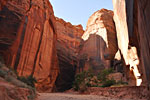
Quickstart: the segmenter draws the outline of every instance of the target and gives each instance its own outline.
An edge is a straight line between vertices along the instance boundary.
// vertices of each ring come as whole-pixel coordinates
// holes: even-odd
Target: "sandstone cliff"
[[[5,1],[1,1],[0,10],[0,26],[1,24],[0,30],[1,34],[0,35],[0,53],[4,56],[6,64],[10,66],[16,70],[20,76],[27,76],[31,75],[35,77],[38,82],[36,86],[39,91],[45,91],[50,92],[54,90],[62,91],[71,88],[75,73],[76,69],[77,63],[78,48],[82,40],[81,37],[84,31],[81,25],[74,25],[61,19],[54,17],[54,13],[51,5],[48,0],[27,0],[29,1],[23,0],[16,0],[14,1],[9,0]]]
[[[10,82],[7,82],[1,78],[0,79],[0,99],[3,100],[29,100],[29,96],[30,98],[32,95],[32,98],[34,93],[32,93],[32,91],[30,89],[26,88],[22,88],[9,83]]]
[[[66,23],[63,19],[57,18],[56,19],[56,25],[57,37],[57,41],[56,45],[58,58],[59,64],[59,66],[60,72],[56,82],[56,88],[58,91],[62,91],[68,89],[72,87],[72,83],[74,79],[75,71],[76,73],[76,68],[78,60],[77,58],[79,47],[80,44],[82,40],[81,37],[83,34],[83,29],[81,25],[72,25],[71,23],[67,22]]]
[[[133,86],[135,83],[130,82],[136,79],[136,85],[141,85],[141,81],[145,85],[149,86],[150,82],[150,75],[149,77],[150,69],[150,61],[149,63],[150,55],[149,49],[150,47],[149,43],[150,33],[149,31],[150,27],[149,23],[150,19],[149,10],[150,6],[150,2],[147,0],[139,1],[141,0],[113,0],[114,9],[114,13],[109,10],[103,9],[96,12],[89,18],[87,25],[86,31],[84,32],[81,25],[76,26],[59,18],[55,18],[53,10],[51,5],[48,0],[0,0],[0,54],[2,54],[5,59],[5,63],[12,68],[16,70],[20,76],[27,76],[32,75],[37,79],[38,83],[36,84],[36,88],[42,92],[50,92],[54,90],[61,91],[71,88],[75,73],[82,70],[86,70],[92,67],[96,73],[103,69],[112,67],[112,63],[119,48],[122,57],[124,61],[126,66],[124,69],[127,79]],[[133,74],[135,77],[135,79],[131,79],[133,78]],[[132,75],[129,74],[133,71]],[[81,38],[82,35],[83,41]]]
[[[110,68],[111,64],[111,60],[113,60],[118,49],[117,44],[116,32],[114,23],[113,18],[113,12],[109,10],[103,9],[101,9],[93,14],[89,19],[87,23],[86,31],[84,33],[82,37],[84,40],[83,44],[81,44],[80,57],[80,63],[79,67],[82,68],[83,66],[85,70],[86,70],[92,66],[95,71],[99,71],[102,69],[106,68]]]
[[[149,28],[150,30],[150,26],[148,22],[150,21],[150,17],[149,13],[150,3],[148,0],[113,0],[114,10],[114,18],[116,26],[117,32],[118,41],[119,49],[120,49],[125,61],[126,65],[128,65],[128,67],[127,68],[131,70],[134,74],[137,81],[137,86],[140,82],[141,84],[141,77],[143,82],[143,84],[148,85],[150,84],[150,75],[149,77],[150,69],[150,61],[149,63],[150,56],[149,47],[150,49],[149,43],[150,33]]]
[[[58,74],[58,64],[57,60],[55,43],[56,43],[55,21],[55,17],[54,16],[52,7],[48,0],[12,0],[7,0],[7,2],[3,3],[3,6],[1,6],[0,17],[0,48],[1,48],[0,52],[4,55],[6,64],[10,66],[16,70],[20,76],[27,76],[32,75],[36,78],[38,82],[36,85],[38,90],[43,91],[52,91],[53,88],[55,83],[56,78]]]

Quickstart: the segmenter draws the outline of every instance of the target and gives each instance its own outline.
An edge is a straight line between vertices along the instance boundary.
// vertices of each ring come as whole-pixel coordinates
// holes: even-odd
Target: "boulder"
[[[112,73],[108,75],[108,79],[111,79],[109,80],[113,79],[117,82],[124,80],[123,79],[123,74],[119,72],[115,73]]]

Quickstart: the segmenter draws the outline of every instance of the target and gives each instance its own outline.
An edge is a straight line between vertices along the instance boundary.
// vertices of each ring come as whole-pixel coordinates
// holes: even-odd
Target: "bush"
[[[7,74],[8,73],[2,70],[0,70],[0,77],[5,78],[5,77]]]
[[[114,72],[115,71],[111,68],[107,69],[105,69],[100,72],[97,76],[98,80],[101,80],[101,84],[103,84],[99,87],[110,87],[112,85],[116,84],[116,81],[113,79],[108,79],[108,75]]]
[[[114,87],[119,87],[117,86],[121,87],[119,86],[125,86],[129,84],[127,82],[123,82],[121,79],[120,81],[116,82],[117,83],[111,86]]]
[[[23,82],[32,87],[35,87],[35,83],[37,82],[35,78],[34,77],[30,75],[31,76],[26,77],[22,76],[17,78],[19,80]]]
[[[111,68],[109,69],[105,69],[100,72],[97,76],[98,80],[105,81],[107,80],[107,76],[115,71]]]
[[[74,90],[78,91],[79,90],[83,91],[85,89],[86,89],[86,87],[90,86],[89,81],[90,83],[90,79],[94,76],[91,69],[87,70],[89,71],[84,71],[80,73],[76,74],[74,84],[73,82],[73,86]],[[84,88],[84,89],[83,89],[83,88]]]
[[[126,85],[129,84],[127,82],[123,82],[122,80],[119,81],[115,84],[119,84]]]
[[[104,81],[101,87],[109,87],[117,83],[116,82],[116,81],[112,79],[110,80],[108,80]]]
[[[0,62],[3,63],[4,63],[4,60],[1,54],[0,57]]]
[[[105,69],[100,72],[97,76],[95,75],[94,74],[92,70],[90,68],[88,71],[84,71],[78,74],[76,74],[74,84],[73,82],[73,87],[75,91],[79,91],[84,92],[87,88],[88,87],[108,87],[112,85],[116,84],[116,81],[112,79],[110,81],[107,77],[109,74],[114,72],[113,69]]]
[[[81,81],[81,84],[79,86],[79,91],[82,92],[86,91],[88,86],[87,85],[84,80],[82,83]]]

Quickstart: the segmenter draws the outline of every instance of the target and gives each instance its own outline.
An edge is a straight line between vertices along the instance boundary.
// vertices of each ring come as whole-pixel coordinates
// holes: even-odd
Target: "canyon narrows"
[[[54,16],[53,8],[49,0],[0,0],[0,71],[0,92],[6,95],[0,95],[0,98],[3,98],[7,100],[16,100],[17,97],[12,97],[15,93],[19,94],[19,90],[22,95],[17,95],[20,100],[24,100],[31,99],[26,97],[26,96],[34,93],[30,91],[29,87],[21,83],[21,87],[17,85],[15,90],[15,85],[7,83],[8,79],[4,74],[5,70],[9,76],[16,77],[12,78],[17,81],[17,77],[34,77],[36,80],[35,87],[38,92],[62,92],[71,89],[77,74],[88,71],[91,68],[95,76],[105,69],[112,69],[115,71],[108,76],[114,80],[128,83],[128,85],[121,87],[109,87],[105,88],[99,87],[94,88],[90,87],[85,93],[115,98],[123,98],[136,100],[141,99],[148,100],[150,99],[149,95],[150,93],[149,89],[150,83],[150,47],[149,43],[150,31],[150,27],[149,23],[150,19],[149,11],[150,7],[150,2],[147,0],[139,1],[141,0],[113,0],[114,11],[103,9],[97,11],[91,15],[87,23],[86,29],[84,32],[82,25],[73,25],[69,22],[67,22],[60,18]],[[27,89],[22,89],[22,86],[28,87]],[[10,73],[10,69],[14,71]],[[17,76],[13,74],[17,72]],[[1,58],[5,59],[2,62]],[[8,92],[14,90],[15,92]]]

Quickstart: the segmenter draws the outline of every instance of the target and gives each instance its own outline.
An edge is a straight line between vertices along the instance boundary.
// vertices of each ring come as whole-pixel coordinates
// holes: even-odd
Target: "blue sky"
[[[74,25],[83,24],[81,25],[85,28],[84,29],[86,28],[86,24],[88,20],[88,19],[94,12],[103,8],[105,8],[111,10],[113,9],[112,2],[112,0],[50,0],[51,4],[52,4],[55,16],[56,16],[63,19],[68,22],[70,22]]]

